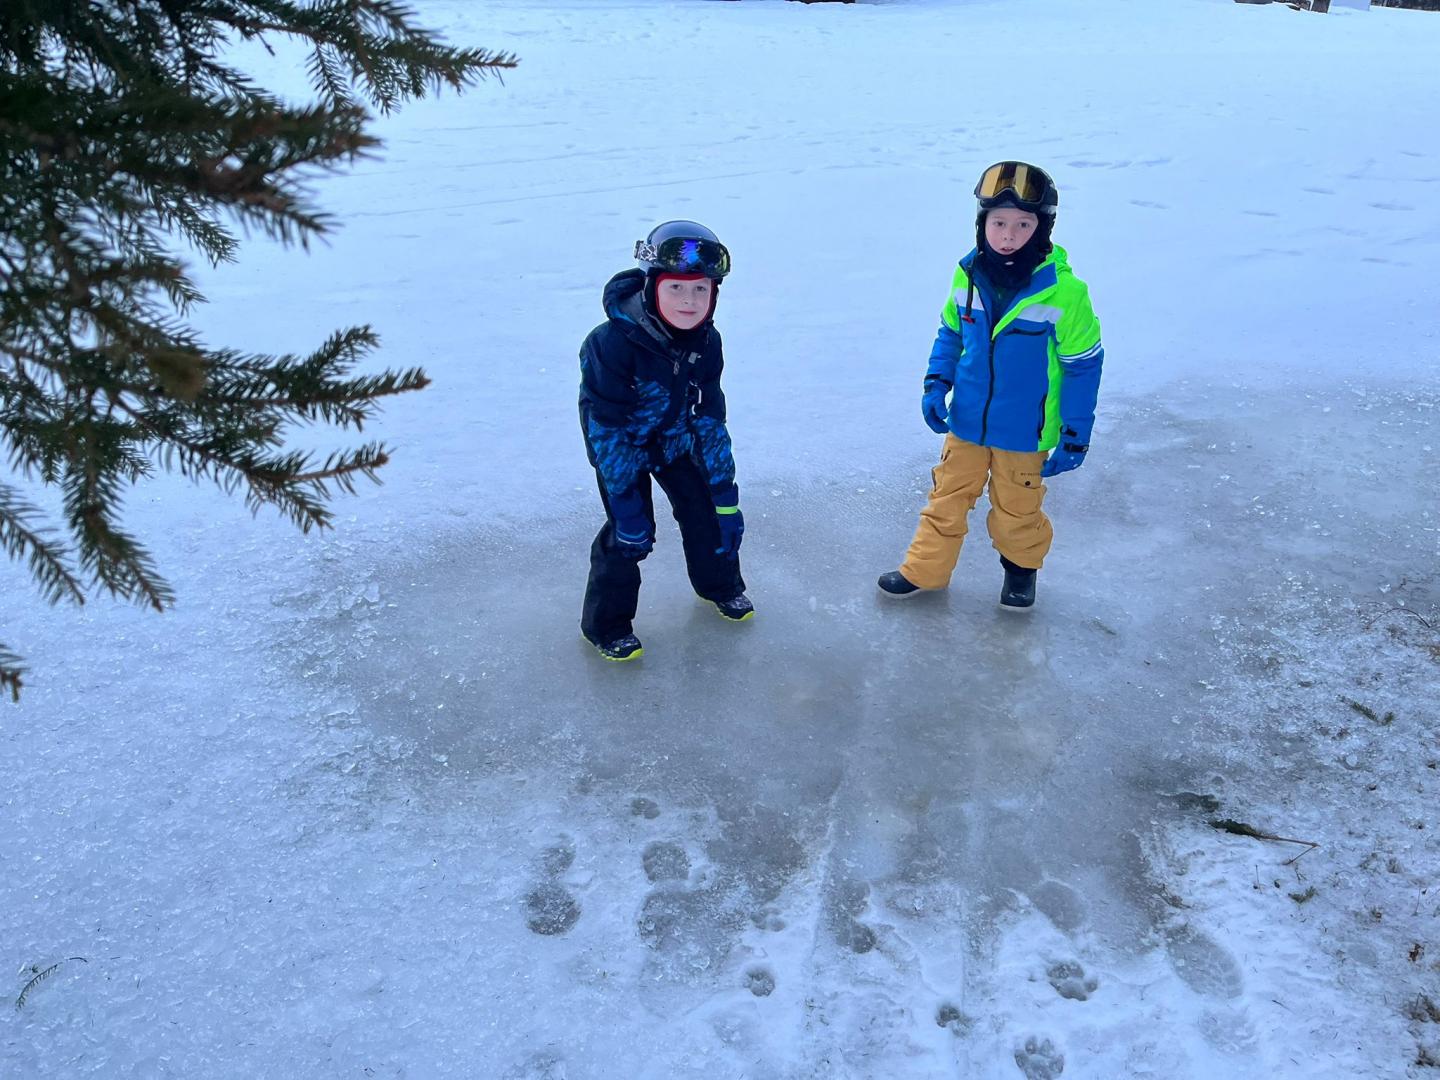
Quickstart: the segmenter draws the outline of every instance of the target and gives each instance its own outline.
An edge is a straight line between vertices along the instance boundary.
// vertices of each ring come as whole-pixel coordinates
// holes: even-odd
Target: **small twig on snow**
[[[1372,600],[1371,605],[1382,608],[1381,611],[1363,620],[1363,625],[1367,630],[1373,627],[1375,623],[1389,614],[1397,612],[1407,614],[1416,619],[1428,629],[1434,630],[1435,626],[1420,613],[1410,608],[1399,605],[1385,604]]]
[[[1260,831],[1247,824],[1229,819],[1213,819],[1207,823],[1211,827],[1224,832],[1265,841],[1283,842],[1307,846],[1307,850],[1286,861],[1284,865],[1290,865],[1305,854],[1320,846],[1317,842],[1284,837]]]

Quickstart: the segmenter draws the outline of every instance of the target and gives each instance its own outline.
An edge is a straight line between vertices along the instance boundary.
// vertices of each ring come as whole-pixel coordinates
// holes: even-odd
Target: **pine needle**
[[[26,984],[17,998],[15,1004],[16,1011],[23,1009],[32,990],[47,979],[59,968],[67,962],[78,961],[88,964],[88,959],[77,956],[58,961],[43,970],[39,969],[37,965],[31,967],[32,971],[36,972]]]

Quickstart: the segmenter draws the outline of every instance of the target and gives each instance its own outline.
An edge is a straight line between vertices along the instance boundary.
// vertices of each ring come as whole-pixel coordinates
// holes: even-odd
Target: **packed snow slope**
[[[421,16],[457,42],[516,50],[523,64],[503,83],[412,106],[380,123],[384,152],[315,189],[340,230],[309,256],[251,241],[238,265],[203,272],[210,340],[252,350],[303,351],[343,324],[374,323],[389,366],[425,365],[435,386],[393,403],[376,430],[396,451],[383,485],[343,502],[336,530],[307,538],[212,491],[165,479],[136,490],[128,505],[181,597],[164,617],[96,601],[82,611],[45,609],[19,565],[0,569],[0,633],[32,666],[24,702],[0,712],[0,974],[0,1058],[0,1077],[824,1078],[1421,1077],[1440,1056],[1437,507],[1440,160],[1433,119],[1440,14],[1382,10],[1315,15],[1224,0],[796,3],[773,0],[426,0]],[[920,380],[954,263],[972,244],[975,175],[1005,156],[1044,163],[1063,193],[1056,236],[1091,287],[1108,347],[1099,419],[1087,465],[1050,485],[1057,540],[1028,619],[996,612],[1000,570],[980,518],[948,594],[887,608],[873,581],[901,558],[940,446],[920,420]],[[589,542],[602,517],[576,423],[577,348],[637,237],[670,216],[704,220],[735,255],[719,304],[755,621],[727,626],[689,593],[672,524],[643,569],[640,665],[603,665],[576,634]],[[303,65],[281,55],[264,77],[303,97]],[[1224,832],[1221,819],[1316,847]],[[299,445],[333,446],[332,432],[298,431]]]

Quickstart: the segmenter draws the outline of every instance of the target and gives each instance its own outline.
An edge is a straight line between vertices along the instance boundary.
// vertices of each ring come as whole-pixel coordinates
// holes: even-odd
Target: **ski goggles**
[[[1005,161],[994,164],[985,170],[975,188],[975,196],[985,205],[1008,195],[1022,209],[1035,213],[1047,205],[1053,206],[1053,197],[1047,201],[1047,193],[1053,193],[1055,189],[1052,179],[1043,169],[1019,161]]]
[[[683,274],[700,274],[717,280],[726,276],[732,268],[728,249],[717,241],[694,238],[672,237],[653,244],[643,241],[636,241],[635,257],[638,261],[662,270]]]

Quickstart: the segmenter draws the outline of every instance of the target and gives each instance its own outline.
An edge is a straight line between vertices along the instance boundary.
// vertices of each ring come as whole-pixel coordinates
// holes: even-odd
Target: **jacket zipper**
[[[995,366],[994,362],[995,346],[999,335],[992,335],[989,344],[989,384],[986,401],[982,415],[982,425],[980,443],[984,445],[988,430],[988,413],[994,395],[995,385]],[[1038,433],[1043,435],[1045,415],[1045,406],[1049,391],[1042,399],[1040,407],[1040,422]]]
[[[670,387],[670,402],[662,421],[657,427],[657,431],[666,431],[677,421],[684,412],[688,404],[690,375],[701,354],[693,351],[687,353],[684,358],[676,357],[673,353],[669,354],[672,361],[672,383]],[[677,393],[677,389],[680,385],[676,380],[680,374],[683,360],[688,362],[689,371],[683,384],[684,393]]]
[[[995,371],[994,356],[996,339],[992,331],[990,339],[988,352],[989,370],[989,382],[986,401],[982,415],[982,423],[980,444],[985,446],[988,429],[988,414],[994,394],[995,384]]]
[[[992,326],[988,351],[989,381],[986,400],[982,415],[982,425],[980,439],[980,444],[984,446],[988,431],[988,415],[995,391],[995,347],[999,335]],[[1006,312],[1002,315],[1002,319],[1018,309],[1021,301],[1017,299]],[[1042,401],[1042,424],[1041,429],[1043,432],[1043,415],[1044,405]],[[991,301],[986,300],[988,310]],[[1027,300],[1034,298],[1030,296]]]

